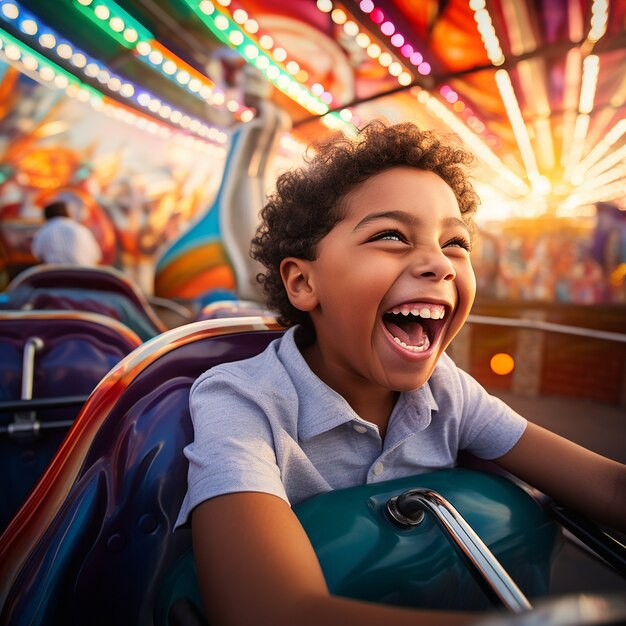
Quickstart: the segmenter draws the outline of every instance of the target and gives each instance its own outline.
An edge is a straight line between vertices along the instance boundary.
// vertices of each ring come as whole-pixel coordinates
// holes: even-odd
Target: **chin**
[[[422,374],[418,376],[410,376],[412,377],[403,376],[393,377],[393,379],[388,381],[387,385],[392,391],[399,392],[409,392],[418,389],[428,382],[432,373],[432,369],[426,374]]]

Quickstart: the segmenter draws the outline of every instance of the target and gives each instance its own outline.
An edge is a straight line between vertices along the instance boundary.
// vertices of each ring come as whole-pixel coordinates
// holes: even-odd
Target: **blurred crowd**
[[[579,223],[561,222],[559,226],[548,230],[524,228],[504,227],[499,233],[481,232],[474,257],[479,296],[502,300],[546,301],[583,304],[626,303],[626,213],[609,204],[598,204],[595,225],[590,230]]]

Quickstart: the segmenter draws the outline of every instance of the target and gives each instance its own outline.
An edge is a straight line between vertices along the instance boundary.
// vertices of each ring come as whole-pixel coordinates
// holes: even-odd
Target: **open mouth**
[[[444,325],[445,307],[441,305],[429,303],[411,303],[394,307],[384,314],[382,320],[387,330],[398,345],[412,352],[425,352],[437,339]]]

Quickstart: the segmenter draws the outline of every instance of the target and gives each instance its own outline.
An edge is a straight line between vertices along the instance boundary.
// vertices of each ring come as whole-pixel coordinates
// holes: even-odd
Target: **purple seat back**
[[[42,348],[36,353],[33,386],[33,399],[85,394],[90,393],[105,374],[126,355],[142,343],[138,335],[122,324],[98,314],[78,311],[57,311],[49,310],[25,312],[0,311],[0,360],[2,364],[0,371],[0,400],[16,400],[20,398],[22,371],[22,357],[25,343],[29,337],[39,337],[42,341]]]
[[[260,352],[283,331],[269,319],[241,318],[192,323],[166,332],[138,348],[105,377],[90,398],[47,471],[0,540],[0,622],[4,624],[154,624],[153,608],[164,578],[191,546],[190,530],[171,531],[186,490],[187,462],[181,450],[193,438],[187,397],[192,383],[203,371],[219,363],[250,357]]]

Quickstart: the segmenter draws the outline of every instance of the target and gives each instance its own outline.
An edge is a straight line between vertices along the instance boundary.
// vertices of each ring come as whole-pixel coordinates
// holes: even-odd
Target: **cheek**
[[[476,293],[476,280],[475,273],[471,265],[468,271],[468,289],[473,299]]]
[[[476,283],[473,273],[472,275],[472,279],[471,283],[468,288],[468,293],[467,297],[468,305],[468,313],[474,303],[476,295]]]
[[[457,274],[457,279],[458,289],[462,296],[467,299],[469,306],[473,303],[476,293],[476,280],[474,271],[472,266],[469,265],[459,270]]]

